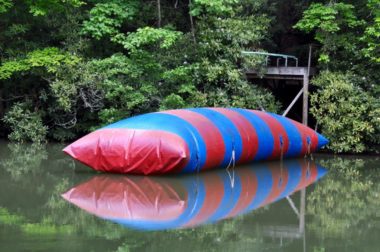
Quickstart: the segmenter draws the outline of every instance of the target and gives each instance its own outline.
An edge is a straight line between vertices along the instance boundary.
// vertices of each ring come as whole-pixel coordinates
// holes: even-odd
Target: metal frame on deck
[[[241,51],[242,55],[261,55],[266,57],[266,62],[268,66],[269,58],[271,57],[275,57],[276,59],[276,64],[278,68],[281,60],[282,59],[286,60],[285,61],[285,67],[288,67],[288,63],[289,59],[291,59],[295,60],[295,66],[298,67],[298,58],[294,56],[290,55],[283,54],[271,53],[256,51]]]
[[[316,71],[315,68],[311,68],[311,63],[312,47],[310,44],[309,48],[308,67],[298,67],[298,58],[294,56],[290,55],[273,53],[262,52],[256,51],[243,51],[241,52],[243,56],[257,55],[261,55],[266,57],[266,63],[267,67],[266,72],[263,76],[259,76],[258,72],[254,69],[246,71],[247,78],[257,78],[272,79],[295,80],[303,81],[303,85],[301,89],[287,108],[284,112],[282,116],[286,116],[291,109],[302,94],[303,94],[303,105],[302,122],[304,125],[308,125],[308,112],[309,108],[308,103],[309,89],[309,85],[310,77],[314,75]],[[267,66],[270,60],[270,56],[276,58],[276,66]],[[288,66],[289,59],[295,60],[295,66]],[[285,66],[280,66],[281,59],[285,59]]]

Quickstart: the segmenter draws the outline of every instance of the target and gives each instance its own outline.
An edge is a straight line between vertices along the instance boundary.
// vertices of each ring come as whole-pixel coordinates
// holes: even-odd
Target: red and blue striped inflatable
[[[240,164],[258,160],[278,159],[282,155],[286,157],[302,156],[309,152],[315,151],[328,143],[327,139],[313,130],[293,120],[271,113],[253,110],[234,108],[193,108],[187,109],[171,110],[145,114],[122,120],[97,130],[85,136],[63,149],[69,155],[96,170],[107,172],[143,174],[190,173],[220,167],[226,167],[235,163]]]
[[[66,200],[84,210],[101,218],[115,222],[127,227],[142,230],[158,230],[191,227],[214,222],[244,214],[279,200],[310,185],[326,174],[327,170],[306,159],[285,161],[282,165],[278,163],[261,163],[247,167],[240,167],[228,173],[223,169],[197,175],[189,175],[165,177],[127,176],[119,176],[107,174],[95,176],[86,182],[76,186],[62,195]]]

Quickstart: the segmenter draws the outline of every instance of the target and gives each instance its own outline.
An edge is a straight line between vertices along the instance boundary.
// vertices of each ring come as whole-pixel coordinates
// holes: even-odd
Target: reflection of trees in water
[[[99,219],[72,205],[63,200],[60,195],[78,182],[74,180],[84,180],[84,176],[76,176],[70,178],[73,166],[71,160],[57,154],[61,146],[55,147],[9,144],[7,148],[10,155],[1,154],[0,164],[6,172],[10,179],[17,182],[19,193],[36,187],[28,187],[40,176],[44,176],[44,189],[40,196],[39,205],[40,209],[38,218],[31,218],[25,208],[20,210],[0,208],[0,219],[1,225],[13,226],[25,234],[78,236],[110,242],[114,245],[115,251],[144,250],[152,250],[175,251],[182,247],[187,251],[200,251],[206,248],[211,251],[258,250],[279,250],[278,242],[274,240],[269,241],[265,237],[264,226],[256,219],[265,214],[271,206],[258,209],[244,217],[239,216],[235,218],[224,220],[215,225],[207,225],[191,229],[181,229],[147,233],[123,228],[116,224]],[[320,164],[331,169],[329,175],[317,184],[314,190],[308,190],[307,196],[307,206],[306,230],[321,239],[328,238],[344,239],[352,242],[363,237],[359,232],[369,233],[379,225],[375,218],[378,214],[380,207],[380,186],[377,182],[380,178],[379,172],[372,169],[370,162],[359,159],[336,158],[322,160]],[[60,166],[65,172],[54,173]],[[323,247],[330,246],[326,242]]]
[[[13,181],[18,182],[29,181],[23,176],[51,176],[57,179],[57,174],[53,173],[60,169],[67,171],[68,170],[74,171],[75,166],[75,162],[71,159],[64,156],[62,152],[63,145],[57,144],[15,143],[10,143],[1,145],[0,154],[0,168],[4,171],[8,173]]]
[[[19,181],[23,180],[23,176],[28,175],[39,173],[41,172],[41,165],[42,161],[47,159],[48,155],[46,145],[36,144],[25,144],[11,143],[7,145],[9,154],[0,160],[0,166],[11,175],[11,178],[15,181]]]
[[[329,168],[329,175],[316,186],[315,190],[310,193],[307,198],[307,213],[312,216],[311,220],[307,222],[307,228],[315,233],[316,236],[322,239],[327,238],[346,238],[348,243],[353,240],[363,238],[364,233],[369,234],[376,228],[379,229],[379,224],[375,219],[379,217],[380,201],[380,184],[378,183],[380,176],[378,169],[379,160],[372,162],[359,159],[341,158],[325,159],[320,164]]]

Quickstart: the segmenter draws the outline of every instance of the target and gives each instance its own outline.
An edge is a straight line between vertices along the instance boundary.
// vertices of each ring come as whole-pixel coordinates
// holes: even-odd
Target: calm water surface
[[[19,145],[0,141],[0,251],[219,251],[380,251],[380,159],[375,157],[329,156],[314,156],[315,162],[303,159],[280,162],[263,163],[191,176],[173,177],[147,177],[99,174],[65,156],[61,151],[63,145],[55,144],[40,146],[25,144]]]

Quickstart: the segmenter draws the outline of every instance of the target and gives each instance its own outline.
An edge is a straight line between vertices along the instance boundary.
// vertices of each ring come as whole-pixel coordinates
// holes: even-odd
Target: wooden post
[[[287,108],[282,115],[282,116],[286,116],[290,110],[294,105],[297,101],[303,92],[303,90],[304,92],[303,87],[296,96],[291,103]]]
[[[307,72],[303,78],[303,110],[302,123],[307,126],[308,124],[308,112],[309,108],[308,104],[309,88],[309,78],[310,74],[311,60],[312,47],[310,44],[309,49],[308,65]]]
[[[299,229],[300,233],[303,233],[305,230],[305,216],[306,198],[306,190],[305,188],[301,190],[300,195],[300,202],[299,219]]]
[[[0,118],[2,118],[4,114],[4,106],[3,95],[3,91],[0,86]]]
[[[189,15],[190,21],[191,33],[194,44],[195,42],[196,44],[195,31],[193,17],[191,14],[191,7],[192,3],[191,0],[189,0],[189,6],[188,4],[189,10]]]
[[[306,244],[305,219],[306,198],[306,188],[305,188],[301,190],[300,208],[299,228],[299,230],[303,237],[303,251],[306,251]]]
[[[161,5],[160,0],[157,0],[157,9],[158,23],[158,27],[161,28],[161,23],[162,19],[161,14]]]

